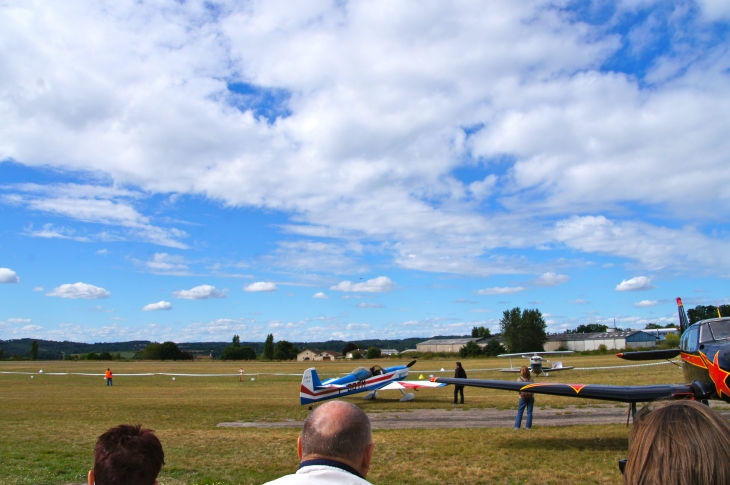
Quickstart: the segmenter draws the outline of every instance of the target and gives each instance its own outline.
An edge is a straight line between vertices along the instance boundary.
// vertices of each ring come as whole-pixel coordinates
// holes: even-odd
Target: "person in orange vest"
[[[113,375],[110,369],[108,368],[105,373],[106,385],[109,386],[113,386],[113,380],[112,382]]]

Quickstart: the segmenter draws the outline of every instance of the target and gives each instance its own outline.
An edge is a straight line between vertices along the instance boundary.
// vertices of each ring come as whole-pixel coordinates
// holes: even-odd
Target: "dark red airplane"
[[[647,402],[659,399],[688,399],[700,400],[717,399],[730,402],[730,388],[727,380],[730,375],[730,318],[717,318],[700,321],[690,326],[681,299],[677,298],[681,334],[680,349],[659,350],[616,354],[619,357],[628,360],[647,360],[668,359],[681,356],[685,384],[648,385],[634,386],[617,386],[594,384],[567,384],[542,382],[530,383],[490,380],[443,378],[432,378],[434,382],[516,391],[526,391],[537,393],[630,403],[635,414],[636,402]]]

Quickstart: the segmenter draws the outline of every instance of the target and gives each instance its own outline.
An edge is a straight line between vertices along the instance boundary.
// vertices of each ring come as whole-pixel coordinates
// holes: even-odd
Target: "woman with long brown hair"
[[[532,425],[532,415],[534,403],[534,396],[532,392],[521,392],[519,394],[520,398],[519,399],[518,410],[515,422],[514,429],[516,430],[520,428],[524,411],[527,409],[527,416],[525,425],[525,429],[531,429]],[[518,382],[533,382],[528,366],[522,366],[520,372],[520,377],[518,378]]]
[[[658,402],[644,408],[638,415],[629,439],[629,452],[624,473],[624,485],[683,485],[692,484],[717,485],[730,483],[730,423],[707,405],[688,400]]]

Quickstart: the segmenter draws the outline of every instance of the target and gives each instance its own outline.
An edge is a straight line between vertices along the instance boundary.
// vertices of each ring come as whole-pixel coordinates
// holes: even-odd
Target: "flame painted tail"
[[[317,373],[315,368],[309,368],[304,371],[300,389],[300,404],[303,405],[312,403],[318,401],[316,394],[317,391],[323,389],[321,381]]]
[[[680,324],[679,331],[681,336],[689,326],[688,318],[687,318],[681,298],[677,296],[676,300],[678,307],[679,322]]]

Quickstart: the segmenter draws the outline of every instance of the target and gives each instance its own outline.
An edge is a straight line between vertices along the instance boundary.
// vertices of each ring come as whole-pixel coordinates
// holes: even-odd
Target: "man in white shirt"
[[[306,485],[310,484],[371,485],[365,479],[370,467],[373,449],[371,426],[367,415],[355,405],[342,401],[329,401],[315,409],[305,420],[301,436],[297,439],[297,450],[301,463],[296,474],[288,475],[270,482],[265,485]]]

